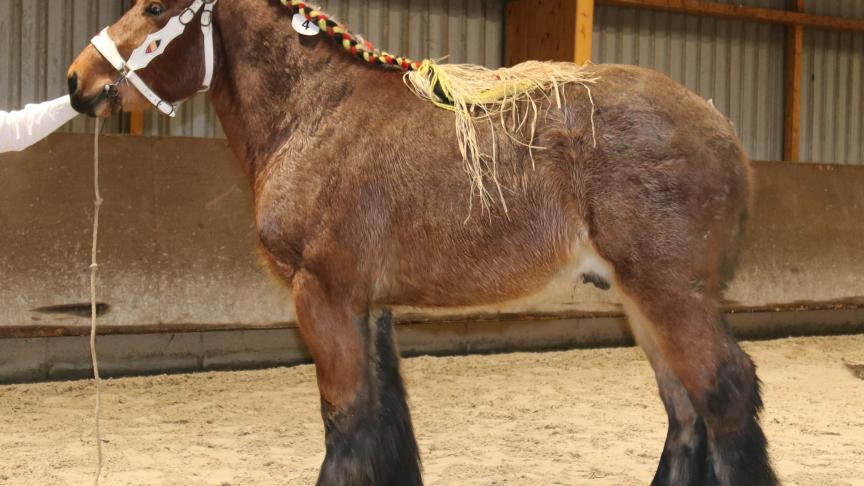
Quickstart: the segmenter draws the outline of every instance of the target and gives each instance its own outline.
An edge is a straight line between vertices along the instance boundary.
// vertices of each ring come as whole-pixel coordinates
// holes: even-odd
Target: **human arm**
[[[0,152],[21,151],[41,140],[75,117],[78,113],[72,108],[69,95],[39,104],[27,104],[23,110],[8,112],[0,111]]]

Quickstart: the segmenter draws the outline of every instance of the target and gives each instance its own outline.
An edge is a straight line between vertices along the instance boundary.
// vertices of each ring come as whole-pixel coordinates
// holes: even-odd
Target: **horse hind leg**
[[[318,479],[318,486],[422,486],[420,459],[399,367],[399,358],[394,339],[391,313],[387,309],[373,316],[351,312],[349,306],[338,304],[315,278],[305,274],[295,276],[293,288],[301,332],[315,360],[325,428],[326,455]]]
[[[754,363],[735,341],[724,322],[715,300],[675,284],[675,277],[680,278],[682,273],[669,272],[660,279],[643,278],[641,282],[622,282],[630,313],[643,328],[637,332],[649,339],[649,353],[657,356],[654,361],[661,361],[659,381],[668,394],[677,395],[675,377],[684,388],[693,408],[704,424],[707,438],[706,461],[702,480],[693,482],[696,467],[687,469],[692,484],[735,486],[739,485],[770,486],[778,483],[768,458],[767,442],[758,420],[762,405]],[[684,401],[680,397],[671,401],[680,406]],[[697,419],[693,429],[698,435],[699,423]],[[662,462],[658,475],[664,471]]]
[[[644,351],[655,373],[660,396],[668,416],[668,425],[667,434],[659,465],[651,486],[697,486],[702,485],[706,470],[707,438],[704,421],[695,409],[682,383],[667,364],[647,330],[648,323],[635,306],[629,305],[628,312],[632,330],[637,342]]]

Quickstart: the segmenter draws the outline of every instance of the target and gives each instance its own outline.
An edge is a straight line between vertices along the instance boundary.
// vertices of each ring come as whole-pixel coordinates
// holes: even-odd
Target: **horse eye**
[[[165,8],[162,4],[158,3],[152,3],[146,8],[146,12],[149,16],[156,17],[160,16],[165,12]]]

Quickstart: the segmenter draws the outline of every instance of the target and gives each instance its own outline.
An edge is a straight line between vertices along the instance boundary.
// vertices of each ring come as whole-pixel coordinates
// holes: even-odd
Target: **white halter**
[[[162,113],[172,117],[176,116],[176,108],[183,102],[173,103],[161,99],[135,72],[147,67],[155,58],[164,53],[169,44],[184,32],[188,24],[192,22],[201,10],[201,26],[204,37],[204,52],[205,70],[201,91],[209,91],[214,69],[214,48],[212,23],[213,11],[218,0],[195,0],[182,13],[170,19],[164,28],[147,36],[143,43],[133,51],[128,60],[124,60],[115,43],[109,35],[107,27],[91,40],[91,43],[110,64]]]

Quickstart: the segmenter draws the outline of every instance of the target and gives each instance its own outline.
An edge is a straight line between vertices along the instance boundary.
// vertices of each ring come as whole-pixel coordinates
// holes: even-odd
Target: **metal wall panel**
[[[95,33],[121,16],[132,0],[0,0],[0,109],[17,109],[26,103],[43,101],[66,93],[65,74],[70,63]],[[448,56],[450,62],[470,62],[496,67],[501,65],[503,57],[504,3],[498,0],[328,0],[320,2],[323,9],[349,25],[353,31],[364,34],[367,39],[387,50],[416,58]],[[169,119],[152,112],[147,115],[146,134],[206,137],[223,135],[206,95],[201,95],[183,105],[176,119]],[[92,121],[80,117],[63,130],[79,132],[92,131]],[[106,131],[124,131],[128,125],[128,116],[114,118],[106,127]]]
[[[595,35],[593,58],[596,63],[622,63],[639,65],[664,72],[707,99],[712,99],[718,109],[731,119],[752,159],[775,160],[782,158],[784,49],[785,29],[781,26],[735,21],[630,8],[598,7],[596,12]],[[770,8],[783,8],[784,0],[753,0],[745,2],[729,0],[723,2]]]
[[[861,119],[864,110],[864,34],[813,30],[805,30],[804,83],[802,97],[802,158],[811,161],[863,165],[864,161],[864,124]],[[864,0],[824,0],[806,2],[808,12],[820,14],[862,19],[864,15]]]

